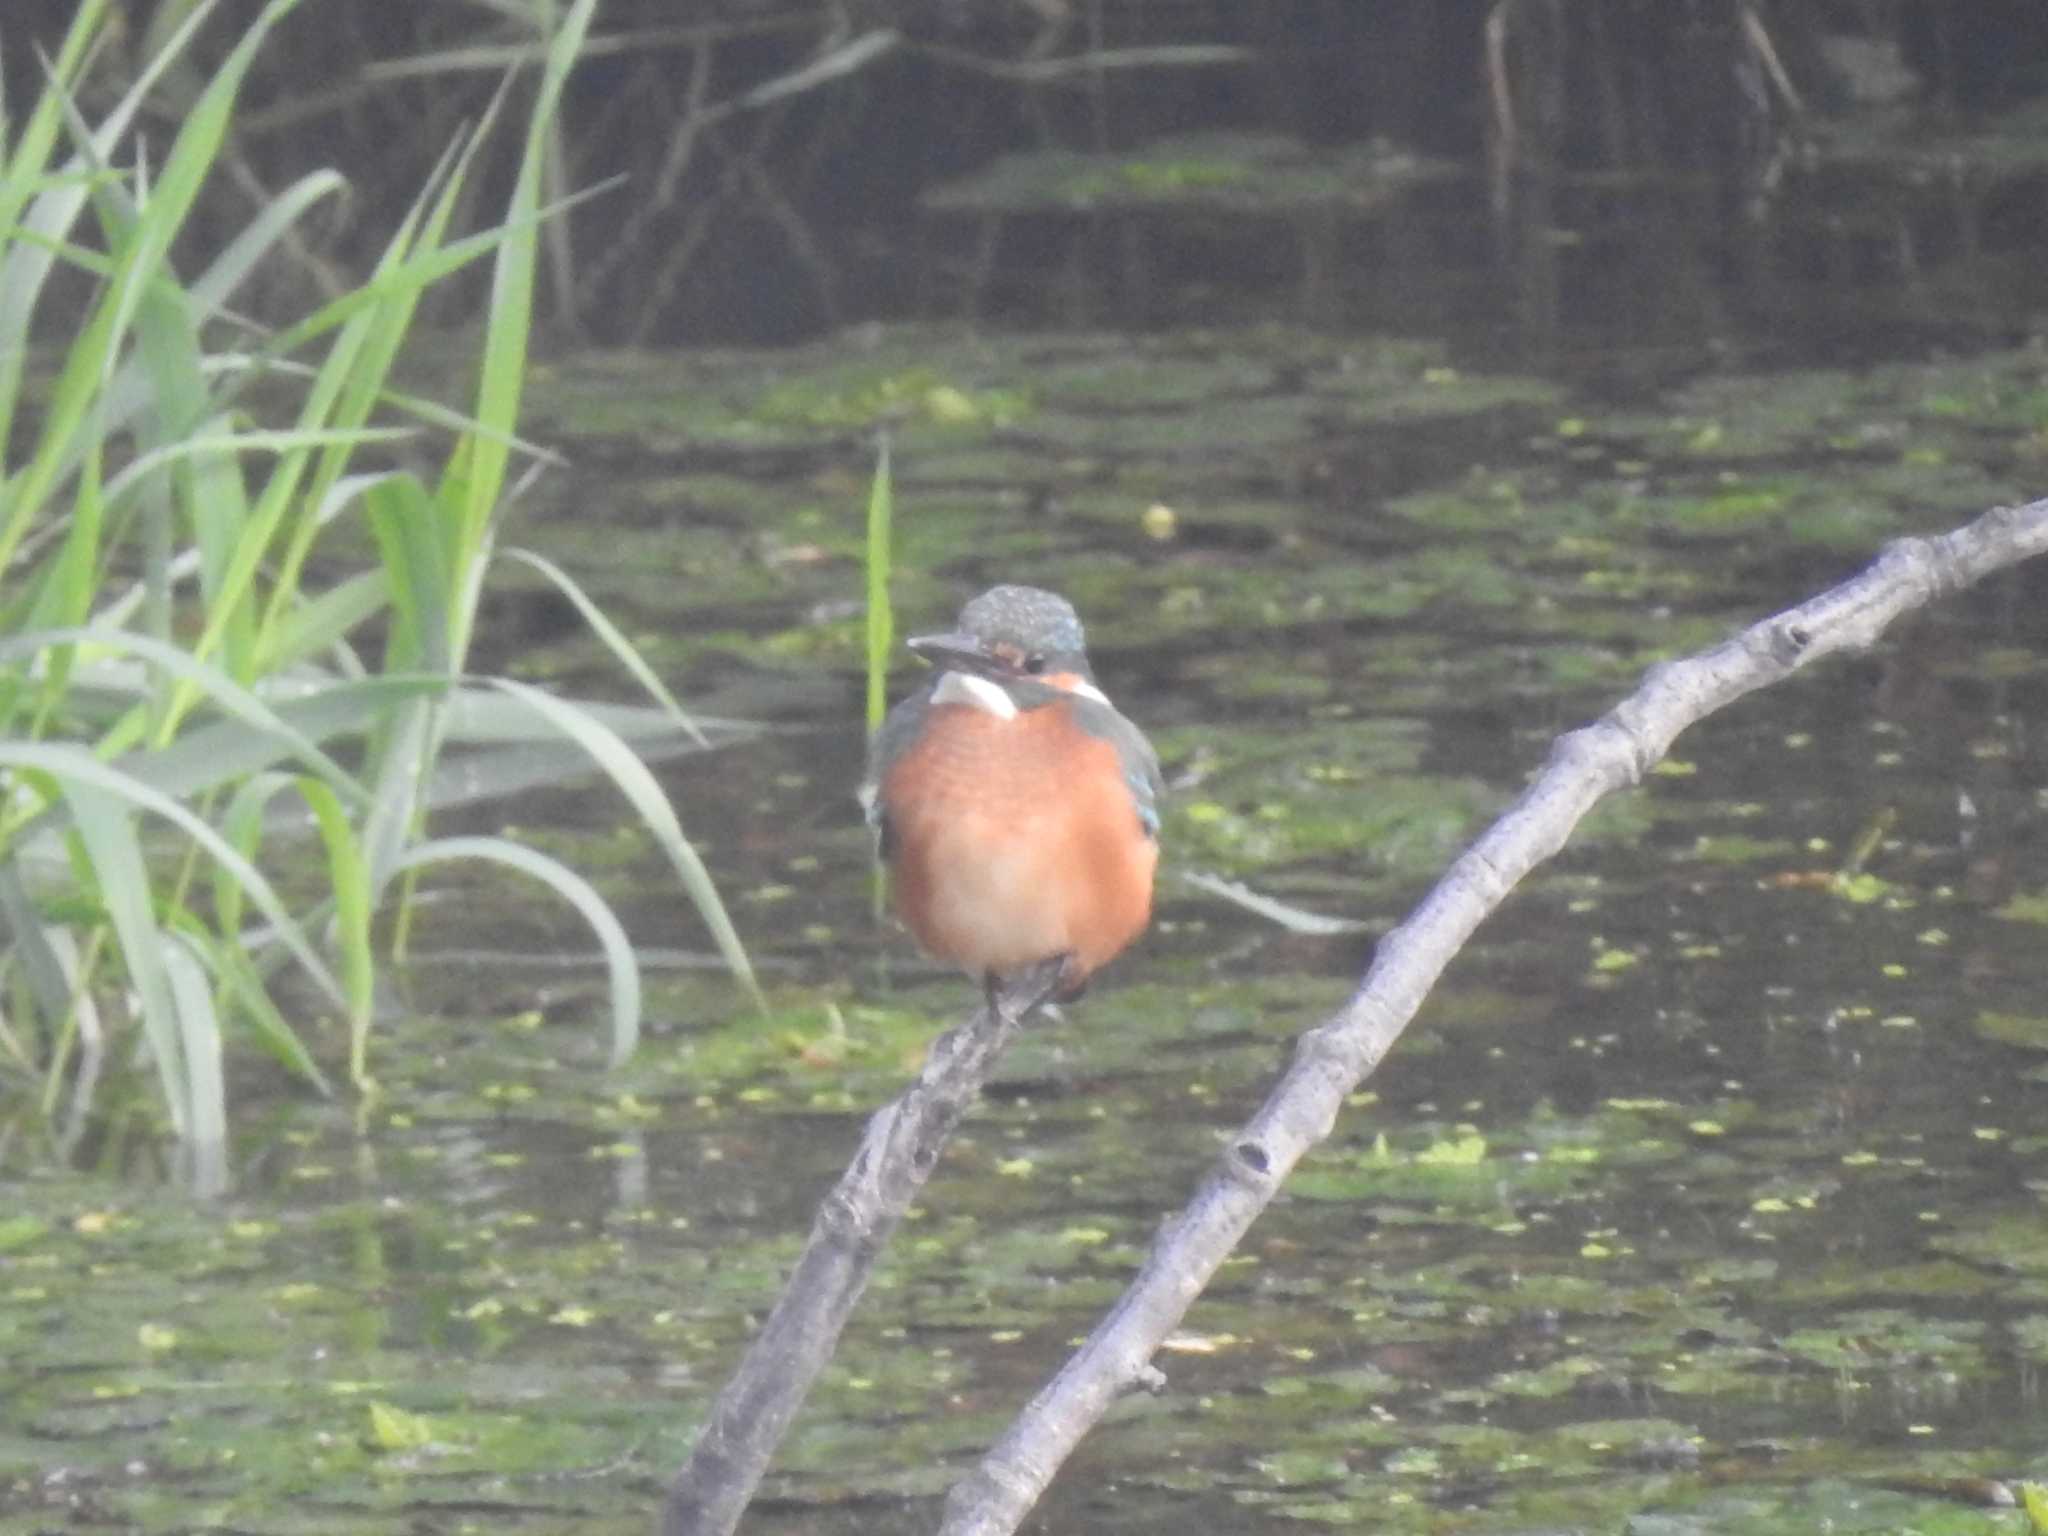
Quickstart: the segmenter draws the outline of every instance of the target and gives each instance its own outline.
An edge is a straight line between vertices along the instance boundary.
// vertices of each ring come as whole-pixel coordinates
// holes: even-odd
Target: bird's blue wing
[[[1147,836],[1156,837],[1160,826],[1159,804],[1164,792],[1164,783],[1157,754],[1141,730],[1108,703],[1082,695],[1064,694],[1076,721],[1090,734],[1108,741],[1116,748],[1138,817]]]

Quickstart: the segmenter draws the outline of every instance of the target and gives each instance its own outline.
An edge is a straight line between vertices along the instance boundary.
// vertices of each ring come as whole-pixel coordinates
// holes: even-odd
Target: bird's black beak
[[[1015,669],[989,653],[974,635],[962,631],[909,638],[906,642],[908,648],[938,668],[955,670],[992,678],[1001,678],[1014,675]]]

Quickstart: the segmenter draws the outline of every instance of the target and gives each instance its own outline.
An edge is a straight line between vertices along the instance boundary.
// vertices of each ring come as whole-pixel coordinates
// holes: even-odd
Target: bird
[[[991,1007],[998,1007],[1009,981],[1046,977],[1029,1003],[1078,998],[1092,976],[1136,939],[1149,924],[1159,850],[1161,769],[1146,735],[1114,706],[1093,678],[1079,614],[1064,597],[1039,587],[997,584],[964,604],[953,631],[911,638],[907,647],[933,664],[929,678],[891,710],[872,739],[860,797],[889,877],[895,911],[925,952],[982,980]]]

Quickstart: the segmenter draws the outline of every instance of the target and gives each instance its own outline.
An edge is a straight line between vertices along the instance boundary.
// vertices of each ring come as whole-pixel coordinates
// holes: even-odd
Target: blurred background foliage
[[[1222,217],[1200,252],[1129,219],[1126,200],[1072,180],[972,187],[1001,157],[1034,152],[1125,156],[1191,131],[1276,134],[1305,155],[1377,140],[1444,172],[1401,200],[1400,257],[1461,281],[1425,298],[1448,313],[1486,302],[1539,341],[1643,253],[1644,228],[1656,229],[1654,278],[1709,323],[1772,318],[1772,275],[1831,282],[1958,257],[1980,263],[2035,237],[2048,128],[2023,116],[2048,79],[2048,7],[2025,0],[1405,0],[605,0],[565,98],[546,167],[555,193],[624,176],[624,189],[581,209],[551,233],[543,323],[570,337],[609,342],[790,340],[850,321],[986,307],[1073,319],[1071,293],[1057,279],[1076,259],[1148,267],[1140,316],[1166,322],[1225,302],[1182,267],[1294,282],[1302,243],[1311,299],[1369,321],[1375,299],[1413,315],[1415,293],[1346,276],[1389,200],[1341,187],[1295,201],[1295,219],[1337,225],[1332,242],[1276,237],[1272,221]],[[195,249],[226,238],[281,184],[314,159],[346,176],[351,193],[296,239],[263,300],[286,313],[309,288],[332,295],[364,269],[453,134],[482,113],[507,66],[537,58],[558,0],[449,0],[364,4],[307,4],[256,60],[214,184],[184,237]],[[123,0],[114,43],[97,56],[86,97],[116,95],[190,7],[189,0]],[[25,38],[50,47],[74,8],[70,0],[10,0],[3,59],[10,101],[33,96],[41,66]],[[257,5],[237,0],[150,101],[164,134]],[[469,196],[493,199],[514,169],[509,141],[484,160]],[[476,280],[436,294],[428,312],[447,320],[481,302]],[[1338,276],[1317,289],[1321,252]]]

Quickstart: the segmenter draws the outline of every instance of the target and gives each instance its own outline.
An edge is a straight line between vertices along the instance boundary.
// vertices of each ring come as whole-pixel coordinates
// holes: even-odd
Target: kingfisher
[[[1073,606],[1054,591],[998,584],[965,604],[953,631],[907,641],[934,669],[918,690],[891,710],[871,744],[860,797],[888,872],[896,911],[924,950],[982,980],[993,1006],[1006,979],[1057,967],[1049,990],[1060,1001],[1078,996],[1094,973],[1129,945],[1149,923],[1158,848],[1161,769],[1150,743],[1097,686],[1086,656],[1083,626]]]

